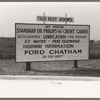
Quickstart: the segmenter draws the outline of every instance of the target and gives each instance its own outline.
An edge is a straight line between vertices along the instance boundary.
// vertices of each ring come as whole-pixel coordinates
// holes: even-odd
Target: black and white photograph
[[[38,80],[44,82],[43,80],[49,81],[49,84],[58,85],[62,85],[63,83],[62,81],[68,82],[69,81],[87,82],[96,81],[100,81],[100,2],[0,2],[0,80],[5,80],[13,81],[11,80],[20,81],[34,81]],[[90,97],[91,92],[88,96]],[[98,98],[98,96],[100,95],[96,94]]]

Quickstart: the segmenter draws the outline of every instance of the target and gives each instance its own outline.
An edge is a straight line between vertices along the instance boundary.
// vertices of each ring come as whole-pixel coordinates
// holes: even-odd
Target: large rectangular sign
[[[58,24],[60,25],[54,24],[33,24],[21,23],[17,23],[15,24],[16,42],[16,62],[23,62],[40,61],[46,61],[63,60],[85,60],[89,58],[89,40],[90,26],[88,25],[66,25]]]

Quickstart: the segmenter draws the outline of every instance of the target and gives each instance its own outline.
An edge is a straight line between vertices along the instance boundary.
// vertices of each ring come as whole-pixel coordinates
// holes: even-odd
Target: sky
[[[36,16],[42,16],[45,11],[45,16],[64,17],[65,17],[65,13],[67,13],[67,16],[70,17],[74,17],[74,23],[67,23],[68,24],[73,24],[86,25],[90,25],[90,39],[96,40],[100,40],[100,2],[94,2],[96,3],[90,2],[25,2],[1,2],[0,5],[0,37],[15,37],[15,23],[35,23],[42,24],[43,22],[36,21]],[[66,24],[64,23],[54,22],[51,23],[53,24]],[[50,23],[52,22],[47,22],[44,24],[52,24]]]

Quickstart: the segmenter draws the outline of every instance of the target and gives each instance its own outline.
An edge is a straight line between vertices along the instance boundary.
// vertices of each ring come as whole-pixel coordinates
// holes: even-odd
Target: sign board
[[[36,16],[37,21],[41,21],[54,22],[74,22],[74,17],[56,17],[44,16]]]
[[[66,25],[58,24],[60,25],[54,24],[33,24],[21,23],[17,23],[15,24],[16,42],[16,62],[23,62],[40,61],[46,61],[63,60],[85,60],[89,58],[89,40],[90,26],[88,25]]]

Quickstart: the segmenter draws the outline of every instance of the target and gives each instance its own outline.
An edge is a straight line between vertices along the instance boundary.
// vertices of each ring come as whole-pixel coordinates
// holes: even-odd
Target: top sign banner
[[[90,26],[88,25],[73,25],[49,24],[38,24],[16,23],[15,27],[16,39],[16,61],[19,62],[23,62],[40,61],[46,61],[63,60],[85,60],[89,58],[89,38]]]
[[[54,22],[74,22],[74,18],[72,17],[56,17],[44,16],[36,16],[37,21],[41,21]]]

